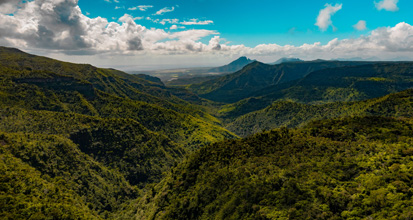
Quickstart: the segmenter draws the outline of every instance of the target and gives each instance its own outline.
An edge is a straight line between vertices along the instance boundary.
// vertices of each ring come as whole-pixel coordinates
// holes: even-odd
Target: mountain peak
[[[219,67],[210,69],[211,72],[235,72],[241,69],[245,66],[255,61],[256,60],[252,60],[244,56],[242,56],[237,59],[226,65]]]
[[[231,62],[229,65],[237,65],[239,64],[246,65],[255,61],[256,60],[252,60],[246,57],[246,56],[242,56],[237,59]]]

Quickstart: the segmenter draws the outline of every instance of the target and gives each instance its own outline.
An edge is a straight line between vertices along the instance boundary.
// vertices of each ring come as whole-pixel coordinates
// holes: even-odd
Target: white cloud
[[[24,3],[13,15],[0,14],[0,38],[7,41],[12,45],[16,42],[23,43],[15,46],[31,48],[37,48],[53,50],[60,50],[66,53],[86,54],[101,51],[130,51],[143,49],[141,41],[142,35],[146,28],[135,23],[133,17],[126,15],[120,18],[118,23],[110,22],[105,18],[98,17],[92,19],[82,14],[77,0],[35,0]]]
[[[156,19],[152,19],[152,22],[157,23],[159,23],[163,25],[168,24],[166,23],[173,24],[178,24],[179,20],[180,19],[161,19],[163,20]]]
[[[413,57],[413,26],[403,22],[393,27],[386,27],[373,30],[368,35],[353,39],[334,39],[326,44],[316,43],[304,44],[300,46],[271,44],[262,44],[251,48],[244,45],[233,45],[220,38],[218,31],[201,29],[180,31],[179,20],[169,19],[156,20],[172,26],[168,30],[152,28],[147,28],[136,23],[139,19],[150,19],[152,18],[136,17],[126,14],[117,20],[119,22],[110,22],[104,17],[90,18],[83,14],[77,4],[77,0],[36,0],[26,2],[18,7],[13,15],[0,13],[0,43],[5,46],[10,46],[33,51],[49,51],[54,54],[80,55],[117,56],[152,56],[177,54],[194,57],[207,55],[213,57],[220,55],[227,57],[244,55],[254,57],[260,56],[273,57],[299,57],[303,59],[314,59],[318,58],[329,59],[359,57],[366,58],[374,56],[384,59],[390,59],[396,57]],[[209,43],[203,43],[205,38],[209,39]]]
[[[1,0],[0,3],[0,13],[9,14],[14,13],[17,8],[21,1],[22,0]]]
[[[186,25],[204,25],[213,24],[213,21],[211,20],[198,21],[198,19],[191,19],[188,21],[181,22],[181,24]]]
[[[375,5],[378,10],[384,10],[382,9],[389,11],[393,11],[391,12],[398,11],[399,9],[397,5],[398,1],[399,0],[383,0],[379,2],[375,2]]]
[[[138,7],[140,11],[146,11],[148,9],[154,7],[151,5],[139,5],[141,6],[136,6]]]
[[[172,30],[184,29],[187,27],[183,26],[172,25],[169,29]]]
[[[139,5],[141,6],[132,7],[128,8],[128,10],[135,11],[135,10],[146,11],[148,9],[154,7],[151,5]]]
[[[317,23],[316,21],[315,25],[318,26],[320,30],[325,31],[327,30],[329,26],[332,26],[334,30],[335,28],[332,23],[331,16],[335,14],[338,11],[342,9],[342,4],[337,4],[333,6],[330,4],[326,4],[324,9],[320,10],[319,14],[317,18]]]
[[[166,7],[164,8],[163,8],[155,13],[154,15],[163,15],[165,13],[171,12],[175,10],[175,8],[173,7],[170,8]]]
[[[366,21],[362,20],[358,21],[358,23],[352,26],[355,28],[355,29],[360,31],[365,30],[367,29],[366,25]]]

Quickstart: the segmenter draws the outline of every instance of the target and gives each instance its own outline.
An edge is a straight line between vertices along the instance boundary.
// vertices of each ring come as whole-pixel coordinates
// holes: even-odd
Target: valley
[[[243,57],[227,65],[194,71],[195,77],[183,74],[170,82],[171,72],[163,71],[165,78],[141,74],[130,74],[114,69],[99,68],[88,64],[75,64],[30,54],[14,48],[0,47],[0,218],[5,219],[369,219],[408,219],[413,217],[413,71],[413,62],[373,62],[282,59],[272,64],[266,64]]]

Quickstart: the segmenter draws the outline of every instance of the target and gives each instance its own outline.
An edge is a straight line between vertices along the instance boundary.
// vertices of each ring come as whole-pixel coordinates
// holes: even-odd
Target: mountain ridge
[[[311,72],[322,69],[346,66],[359,65],[366,64],[363,62],[349,62],[327,61],[312,61],[302,62],[284,63],[277,65],[269,65],[256,61],[246,66],[241,70],[234,73],[223,76],[219,78],[204,82],[200,84],[191,85],[188,88],[200,96],[204,98],[219,102],[232,103],[248,97],[252,93],[273,85],[276,85],[300,79],[304,77]]]

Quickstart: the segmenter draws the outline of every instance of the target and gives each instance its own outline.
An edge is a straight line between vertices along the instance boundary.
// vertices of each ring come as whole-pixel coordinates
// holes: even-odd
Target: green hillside
[[[4,149],[8,146],[4,140],[5,136],[2,134],[1,139],[2,143],[0,147],[1,154],[0,167],[0,185],[1,183],[0,200],[1,205],[0,212],[0,218],[5,219],[44,219],[48,218],[53,219],[100,219],[96,213],[92,211],[80,197],[73,193],[63,178],[53,178],[46,176],[42,177],[41,173],[21,160],[15,157]]]
[[[250,94],[272,85],[277,85],[299,79],[316,70],[338,67],[358,65],[366,64],[362,62],[349,62],[327,61],[319,61],[301,62],[285,63],[277,65],[268,65],[256,61],[246,66],[241,70],[232,74],[227,75],[199,84],[195,84],[188,87],[190,89],[204,98],[219,102],[233,103],[245,98],[251,97]]]
[[[281,100],[292,101],[302,103],[322,104],[327,102],[352,101],[364,100],[387,95],[391,93],[399,92],[413,87],[413,62],[403,62],[379,63],[356,66],[348,66],[337,68],[320,70],[312,72],[303,78],[298,80],[267,87],[250,94],[250,98],[245,99],[238,102],[224,106],[221,111],[223,118],[228,118],[233,119],[247,113],[259,110],[271,105],[274,101]]]
[[[241,136],[245,136],[260,132],[264,130],[269,130],[281,127],[295,127],[304,125],[311,121],[316,120],[350,116],[374,116],[400,117],[413,118],[413,90],[411,89],[398,93],[392,94],[379,98],[362,101],[352,102],[339,102],[317,105],[304,104],[288,101],[276,101],[271,105],[261,110],[244,115],[238,118],[227,126],[228,129]]]
[[[281,129],[262,133],[245,139],[221,142],[201,149],[172,171],[169,176],[153,188],[148,189],[145,196],[130,206],[129,212],[123,212],[121,219],[197,219],[408,219],[413,217],[412,179],[413,159],[413,122],[409,119],[399,119],[379,117],[356,117],[350,118],[319,121],[300,129]]]
[[[42,57],[33,56],[14,49],[1,48],[0,71],[0,96],[2,104],[8,106],[17,106],[25,109],[36,110],[45,110],[98,116],[106,118],[130,118],[138,121],[151,131],[162,133],[177,142],[189,147],[203,143],[209,143],[226,138],[234,137],[234,135],[219,126],[219,121],[204,111],[200,107],[183,100],[172,94],[169,90],[158,83],[145,80],[119,71],[108,69],[101,69],[88,65],[66,63]],[[185,92],[179,91],[180,97],[185,97]]]
[[[159,182],[170,168],[181,161],[191,150],[227,138],[236,138],[233,134],[220,126],[220,121],[204,111],[204,107],[193,104],[174,95],[175,92],[181,97],[195,96],[189,92],[168,88],[155,80],[150,81],[112,69],[101,69],[88,65],[67,63],[47,58],[30,55],[15,49],[0,47],[0,117],[1,151],[0,158],[9,158],[1,161],[2,165],[0,196],[0,219],[44,219],[44,217],[56,219],[76,219],[109,218],[126,202],[139,197],[141,188],[150,183]],[[29,172],[19,178],[21,172]]]
[[[183,88],[169,88],[156,78],[143,75],[130,75],[114,69],[103,69],[84,64],[74,64],[28,54],[16,49],[0,47],[0,219],[264,219],[409,219],[413,217],[413,144],[412,63],[373,63],[322,61],[285,63],[272,66],[254,62],[238,72],[197,85],[191,88],[202,94],[203,98]],[[214,101],[240,101],[225,106]]]
[[[1,177],[3,185],[0,192],[2,205],[0,213],[5,217],[10,210],[16,212],[26,210],[22,214],[28,218],[47,214],[63,216],[67,219],[71,219],[75,216],[67,216],[66,211],[73,210],[76,215],[94,215],[99,214],[103,217],[107,217],[112,212],[118,209],[121,204],[138,196],[138,190],[129,184],[119,172],[109,169],[88,155],[81,152],[77,146],[67,138],[61,136],[26,133],[1,133],[2,151],[1,157],[8,159],[2,160],[3,164]],[[14,183],[7,180],[7,178],[14,181],[18,185],[10,185]],[[25,170],[28,171],[22,176],[17,176]],[[15,193],[15,198],[11,193]],[[75,207],[70,207],[71,203]]]

